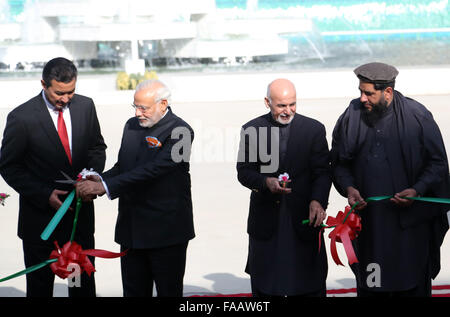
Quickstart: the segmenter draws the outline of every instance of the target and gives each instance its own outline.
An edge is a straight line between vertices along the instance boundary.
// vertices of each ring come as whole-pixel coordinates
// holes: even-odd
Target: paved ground
[[[196,134],[194,144],[191,168],[195,224],[197,237],[189,244],[184,291],[186,296],[195,294],[218,293],[226,294],[250,292],[249,276],[244,273],[247,251],[246,223],[249,197],[249,190],[241,186],[236,180],[235,162],[240,126],[252,118],[266,112],[262,99],[257,101],[212,102],[194,103],[175,103],[172,110],[192,125]],[[16,236],[17,226],[18,195],[0,179],[0,192],[7,192],[11,194],[5,206],[0,206],[0,278],[23,269],[21,242]],[[108,146],[106,168],[110,168],[116,160],[124,122],[134,114],[129,104],[106,104],[96,104],[103,135]],[[317,119],[325,124],[329,141],[332,130],[337,118],[347,105],[351,98],[337,98],[333,99],[299,99],[298,112]],[[115,222],[117,214],[117,200],[111,201],[104,197],[96,201],[96,248],[118,251],[119,247],[113,240]],[[99,296],[122,296],[120,272],[120,264],[118,259],[96,259],[97,292]],[[448,113],[450,95],[424,95],[413,97],[423,103],[432,111],[441,129],[446,145],[446,149],[450,149],[450,117]],[[329,256],[328,288],[346,288],[355,286],[353,275],[348,267],[337,267]],[[450,284],[450,239],[448,234],[442,248],[442,270],[434,284]],[[25,278],[21,277],[0,284],[0,296],[24,296]],[[338,195],[333,187],[331,194],[328,215],[334,215],[345,207],[347,201]],[[66,281],[56,278],[55,296],[66,296]],[[0,130],[3,131],[7,114],[12,107],[2,107],[0,111]],[[346,255],[340,249],[341,259]]]

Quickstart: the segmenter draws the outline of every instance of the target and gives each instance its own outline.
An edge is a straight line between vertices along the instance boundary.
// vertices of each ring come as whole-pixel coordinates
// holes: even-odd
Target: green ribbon
[[[71,243],[74,239],[74,237],[78,220],[79,212],[81,208],[82,204],[82,202],[81,198],[78,198],[77,201],[75,214],[74,218],[72,231],[70,239],[70,241]]]
[[[403,197],[401,198],[406,199],[420,201],[429,202],[446,204],[450,204],[450,199],[448,198],[423,197]],[[390,196],[379,196],[369,197],[364,200],[367,202],[380,201],[390,199],[394,197],[393,195],[388,195]],[[355,208],[359,203],[357,201],[351,208],[350,210],[345,217],[343,223],[347,220],[348,216],[353,212]],[[302,224],[306,224],[310,223],[309,219],[307,219],[302,221]],[[327,227],[324,223],[319,226],[323,227]]]
[[[4,278],[0,279],[0,282],[3,282],[20,276],[26,274],[30,273],[39,269],[51,263],[58,261],[58,259],[49,259],[43,262],[27,268],[19,272],[13,274]]]
[[[47,240],[69,208],[75,196],[75,189],[69,195],[55,214],[41,235],[42,240]],[[27,268],[19,272],[13,274],[4,278],[0,279],[0,283],[32,272],[37,270],[45,266],[59,260],[55,258],[56,259],[49,259],[43,262]],[[72,242],[74,238],[78,220],[79,212],[81,208],[82,204],[81,198],[78,198],[77,201],[75,215],[73,223],[72,231],[70,239],[70,242]]]
[[[412,200],[430,202],[437,203],[450,204],[450,198],[445,198],[425,197],[402,197],[403,199],[407,199]],[[375,201],[379,201],[389,199],[395,197],[392,195],[388,196],[376,196],[365,199],[366,202]]]
[[[310,220],[308,219],[304,219],[306,220],[302,220],[302,223],[303,225],[311,223],[310,222]],[[319,225],[322,227],[327,227],[327,225],[326,225],[322,223],[322,224]]]
[[[71,204],[75,196],[75,188],[69,195],[58,210],[57,211],[40,236],[42,240],[47,241],[51,234],[52,234],[56,227],[59,223],[64,215],[65,215]]]

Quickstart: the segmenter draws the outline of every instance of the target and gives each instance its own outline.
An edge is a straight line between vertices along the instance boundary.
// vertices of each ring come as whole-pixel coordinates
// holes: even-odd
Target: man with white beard
[[[318,252],[320,225],[326,217],[325,210],[327,206],[331,181],[328,144],[326,138],[325,127],[320,122],[296,113],[297,99],[294,84],[286,79],[276,79],[268,86],[265,104],[270,112],[252,120],[243,126],[237,166],[238,179],[241,184],[251,190],[249,214],[247,231],[249,235],[249,250],[246,271],[251,277],[252,292],[254,296],[310,296],[321,297],[326,295],[327,257],[323,247]],[[309,225],[301,222],[309,218]]]
[[[121,245],[121,250],[128,250],[126,255],[121,258],[122,277],[124,297],[152,297],[153,283],[155,283],[158,297],[178,297],[183,295],[183,281],[188,241],[194,237],[189,160],[190,149],[194,134],[192,128],[184,121],[173,113],[170,107],[170,91],[161,81],[149,80],[138,85],[134,97],[135,116],[129,119],[125,126],[117,162],[112,168],[101,175],[102,179],[93,177],[89,180],[77,183],[77,195],[85,199],[106,193],[110,199],[119,198],[119,212],[116,226],[115,241]]]

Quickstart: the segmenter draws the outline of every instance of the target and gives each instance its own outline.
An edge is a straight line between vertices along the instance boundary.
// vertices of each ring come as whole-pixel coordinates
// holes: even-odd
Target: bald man
[[[278,79],[269,84],[264,102],[270,112],[252,120],[242,127],[241,140],[237,165],[238,179],[241,184],[251,190],[248,222],[249,248],[246,271],[251,277],[252,292],[254,296],[326,296],[327,261],[325,247],[318,251],[320,226],[326,216],[325,210],[328,204],[329,191],[331,186],[330,160],[325,128],[320,122],[296,113],[297,101],[295,85],[287,79]],[[309,219],[309,225],[301,224],[304,219]]]
[[[128,120],[125,126],[117,163],[100,178],[77,183],[77,194],[87,201],[94,195],[102,195],[106,193],[110,199],[119,198],[119,212],[116,226],[115,241],[121,245],[121,250],[129,250],[121,260],[123,291],[125,297],[151,297],[155,283],[158,297],[178,297],[183,295],[183,281],[188,241],[194,237],[194,233],[189,166],[190,147],[194,136],[192,128],[184,121],[172,112],[170,106],[170,91],[161,81],[149,80],[138,85],[134,97],[135,116]]]

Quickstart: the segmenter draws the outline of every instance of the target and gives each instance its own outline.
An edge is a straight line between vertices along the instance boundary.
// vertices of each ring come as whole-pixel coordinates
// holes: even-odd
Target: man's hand
[[[358,190],[351,186],[350,185],[347,189],[347,193],[348,201],[349,205],[352,206],[357,202],[358,202],[358,204],[355,208],[356,210],[360,210],[364,209],[367,205],[367,204],[361,196]]]
[[[320,226],[327,216],[325,211],[319,202],[315,200],[310,201],[309,212],[309,226],[314,225],[314,227]]]
[[[100,176],[96,175],[87,175],[85,179],[83,179],[83,181],[86,180],[94,181],[96,182],[100,182],[102,181]]]
[[[56,189],[54,189],[51,194],[49,198],[49,204],[53,209],[58,210],[61,206],[63,202],[60,200],[58,196],[61,195],[65,195],[69,192]]]
[[[106,192],[101,181],[84,180],[79,182],[76,185],[76,191],[77,197],[81,197],[83,201],[91,201],[98,195],[102,195]],[[88,176],[88,180],[90,177],[92,176]],[[93,176],[96,177],[98,176]]]
[[[272,193],[283,194],[287,194],[291,193],[292,190],[293,189],[280,186],[280,184],[278,180],[278,178],[272,177],[267,177],[266,180],[266,184],[268,188]]]
[[[411,205],[413,202],[413,200],[405,199],[402,197],[415,197],[418,195],[417,194],[416,190],[412,188],[409,188],[395,194],[393,198],[392,198],[389,200],[402,207],[407,207]]]

